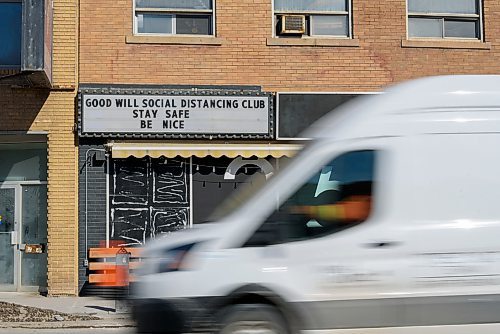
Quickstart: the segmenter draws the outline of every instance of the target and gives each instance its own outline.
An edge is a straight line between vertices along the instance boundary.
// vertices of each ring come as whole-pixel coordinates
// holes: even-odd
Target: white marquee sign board
[[[126,134],[247,134],[268,135],[270,131],[270,113],[269,96],[265,95],[232,96],[184,95],[131,95],[85,94],[81,95],[81,133]]]

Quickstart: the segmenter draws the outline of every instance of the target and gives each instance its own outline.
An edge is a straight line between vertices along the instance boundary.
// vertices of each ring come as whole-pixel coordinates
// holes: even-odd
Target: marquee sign
[[[157,90],[146,94],[118,94],[92,93],[81,91],[79,95],[79,131],[81,136],[111,135],[117,137],[141,137],[145,136],[164,137],[191,137],[195,138],[212,137],[220,138],[229,136],[234,137],[269,138],[272,134],[272,100],[270,94],[254,91],[238,94],[231,92],[213,94],[182,94]]]

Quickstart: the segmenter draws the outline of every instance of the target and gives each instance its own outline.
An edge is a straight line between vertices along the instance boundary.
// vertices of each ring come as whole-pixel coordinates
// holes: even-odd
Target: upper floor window
[[[408,38],[452,38],[481,39],[481,5],[479,0],[408,0]]]
[[[19,0],[17,1],[0,1],[0,46],[1,44],[0,53],[0,69],[20,68],[21,64],[21,50],[22,28],[22,2]]]
[[[350,1],[346,0],[274,0],[275,30],[276,35],[299,35],[329,37],[351,37],[350,8]]]
[[[177,35],[214,35],[214,11],[213,0],[135,0],[135,34],[154,34]]]

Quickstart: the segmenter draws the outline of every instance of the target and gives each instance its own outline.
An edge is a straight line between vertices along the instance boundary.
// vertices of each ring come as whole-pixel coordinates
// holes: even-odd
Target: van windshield
[[[244,245],[248,247],[258,247],[273,244],[304,240],[339,232],[352,227],[367,220],[371,212],[373,188],[375,181],[375,161],[376,151],[369,149],[358,150],[343,152],[334,157],[315,172],[310,178],[306,180],[289,196],[280,198],[280,205],[265,219],[260,227]]]

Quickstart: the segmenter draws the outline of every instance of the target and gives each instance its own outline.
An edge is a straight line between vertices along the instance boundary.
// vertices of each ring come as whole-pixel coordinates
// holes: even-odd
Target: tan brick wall
[[[53,295],[73,295],[77,293],[77,253],[78,249],[77,228],[77,150],[73,128],[75,121],[75,110],[74,103],[76,94],[77,70],[77,0],[54,0],[53,71],[54,90],[0,87],[0,133],[7,131],[27,131],[47,133],[48,141],[48,279],[49,293]]]
[[[270,0],[218,0],[216,5],[217,35],[225,41],[221,46],[146,44],[125,44],[125,37],[132,34],[132,0],[81,0],[80,82],[91,83],[158,84],[224,84],[261,85],[267,91],[365,91],[378,90],[383,85],[424,75],[458,73],[498,73],[500,68],[498,58],[500,1],[484,0],[486,41],[491,43],[491,50],[422,48],[401,48],[402,41],[406,38],[406,0],[353,0],[354,38],[359,39],[359,47],[335,47],[267,46],[266,41],[272,34],[272,9]]]
[[[77,83],[78,11],[78,0],[54,0],[53,71],[53,85],[59,89],[69,89],[65,91],[52,91],[50,95],[50,106],[47,110],[46,117],[49,123],[48,150],[48,205],[49,233],[49,293],[56,295],[77,293],[78,279],[78,256],[77,167],[77,147],[75,143],[74,125],[75,121],[75,100]]]
[[[53,83],[56,88],[69,89],[74,89],[78,82],[77,77],[78,73],[77,69],[78,45],[77,41],[78,37],[78,0],[54,0],[54,17],[53,24],[54,28],[53,43]]]

